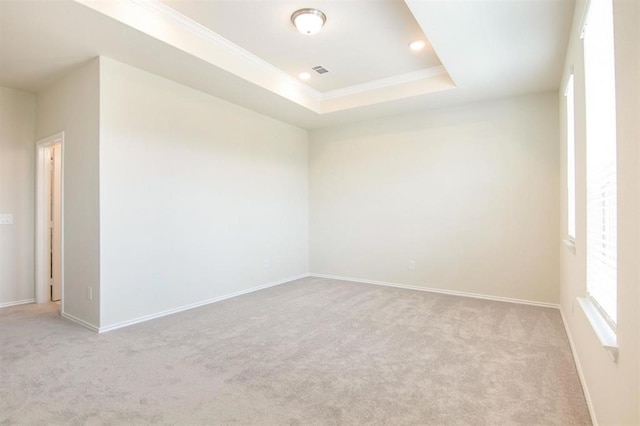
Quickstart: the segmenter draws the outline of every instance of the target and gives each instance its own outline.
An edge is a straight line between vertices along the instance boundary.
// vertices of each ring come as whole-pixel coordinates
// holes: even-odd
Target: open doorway
[[[61,312],[64,312],[63,244],[63,168],[64,134],[60,133],[37,142],[37,159],[36,242],[36,299],[37,303],[55,302],[61,304]]]

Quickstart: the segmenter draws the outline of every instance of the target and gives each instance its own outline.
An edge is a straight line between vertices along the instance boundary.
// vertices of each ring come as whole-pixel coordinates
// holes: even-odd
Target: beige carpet
[[[185,425],[349,425],[353,424],[432,425],[590,424],[589,416],[558,310],[315,278],[304,279],[101,335],[97,335],[58,316],[56,304],[17,306],[0,310],[0,425],[40,425],[47,424],[102,425],[168,424]]]

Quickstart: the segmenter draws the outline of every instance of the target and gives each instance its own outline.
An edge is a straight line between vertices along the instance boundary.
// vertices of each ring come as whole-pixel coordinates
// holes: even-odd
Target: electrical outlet
[[[413,260],[409,260],[408,265],[408,269],[411,270],[415,270],[415,261]]]
[[[265,259],[263,263],[263,268],[265,269],[269,269],[270,267],[270,261],[269,259]]]
[[[87,286],[87,299],[89,300],[93,300],[92,288],[91,286]]]
[[[12,225],[13,223],[13,214],[0,214],[0,225]]]

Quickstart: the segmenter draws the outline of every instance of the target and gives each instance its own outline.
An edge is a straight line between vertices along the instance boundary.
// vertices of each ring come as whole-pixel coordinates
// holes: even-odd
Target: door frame
[[[64,312],[65,297],[64,292],[64,193],[64,132],[60,132],[36,142],[36,226],[35,233],[36,239],[35,274],[36,282],[35,287],[36,303],[45,303],[50,301],[50,283],[48,275],[50,266],[48,260],[50,255],[48,229],[49,231],[50,187],[51,183],[50,164],[50,147],[60,142],[61,160],[61,192],[60,196],[61,208],[61,304],[61,312]]]

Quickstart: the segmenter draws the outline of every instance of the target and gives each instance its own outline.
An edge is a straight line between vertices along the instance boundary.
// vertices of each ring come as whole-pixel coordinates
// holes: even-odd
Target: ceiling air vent
[[[329,72],[327,69],[322,66],[319,65],[312,68],[315,71],[319,74],[324,74]]]

